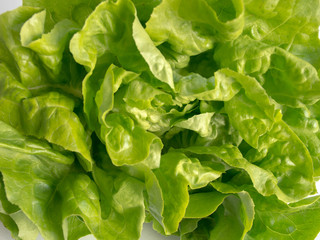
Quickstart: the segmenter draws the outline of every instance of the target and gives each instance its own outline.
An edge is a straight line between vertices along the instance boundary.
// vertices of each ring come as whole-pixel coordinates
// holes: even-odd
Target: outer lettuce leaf
[[[46,10],[48,14],[46,17],[46,28],[50,28],[54,25],[62,20],[67,19],[77,22],[81,27],[88,16],[102,0],[94,0],[89,2],[84,0],[75,0],[65,1],[61,0],[57,1],[35,0],[23,0],[23,6],[30,6],[40,8]]]
[[[180,223],[184,217],[189,200],[188,186],[193,189],[198,189],[204,187],[211,181],[218,178],[222,172],[206,166],[202,166],[197,159],[189,159],[184,154],[171,152],[162,156],[160,168],[151,171],[147,166],[139,165],[125,169],[130,174],[141,179],[145,182],[147,195],[147,208],[151,215],[153,220],[153,227],[162,234],[170,234],[177,231]],[[199,172],[199,174],[195,174],[195,172]],[[173,199],[172,196],[176,196]]]
[[[257,40],[265,42],[271,45],[278,46],[289,50],[297,44],[305,46],[307,51],[310,41],[310,36],[318,32],[318,27],[320,23],[319,18],[319,2],[315,0],[306,2],[301,0],[295,1],[290,0],[288,1],[283,0],[275,1],[271,0],[263,1],[251,1],[246,1],[245,7],[246,9],[246,20],[245,33]]]
[[[314,190],[312,160],[308,151],[302,142],[296,135],[280,118],[281,116],[269,99],[268,96],[254,79],[246,77],[240,77],[243,86],[245,90],[241,92],[229,101],[225,103],[225,107],[231,122],[235,128],[239,131],[244,140],[258,150],[248,153],[247,158],[252,161],[257,165],[272,172],[277,178],[279,183],[279,187],[283,190],[285,194],[296,200],[305,197]]]
[[[64,53],[62,57],[61,54],[65,48],[67,39],[61,40],[58,47],[53,47],[52,42],[50,47],[47,45],[50,43],[37,39],[36,42],[41,42],[38,46],[37,50],[41,51],[45,49],[52,55],[49,58],[57,60],[53,63],[48,63],[48,65],[55,69],[55,73],[42,63],[37,54],[32,50],[22,46],[20,40],[21,28],[25,29],[22,33],[24,42],[27,39],[31,40],[35,37],[39,37],[43,29],[43,17],[44,12],[39,13],[42,9],[27,7],[21,7],[17,9],[1,15],[0,20],[1,44],[0,42],[1,59],[6,65],[15,78],[19,81],[33,93],[38,94],[50,90],[55,89],[63,91],[76,97],[81,98],[81,91],[79,91],[79,80],[83,74],[83,70],[70,57],[70,53]],[[67,25],[68,21],[64,21],[49,33],[44,35],[47,40],[53,41],[55,38],[59,38],[60,34],[63,29]],[[23,24],[28,21],[32,26],[32,22],[40,23],[40,29]],[[47,57],[40,54],[41,59]],[[63,64],[59,61],[62,60]]]
[[[297,1],[284,1],[286,0],[274,1],[270,0],[268,1],[247,1],[245,6],[246,8],[246,24],[244,32],[255,40],[261,41],[274,46],[278,46],[287,50],[299,57],[307,61],[313,65],[318,69],[320,65],[319,56],[319,51],[320,41],[318,37],[318,28],[320,23],[319,18],[319,2],[315,0],[306,2],[301,0]]]
[[[0,188],[0,212],[4,214],[9,214],[14,213],[20,210],[18,206],[14,205],[8,201],[6,194],[4,185],[3,181],[3,177],[1,175]]]
[[[257,146],[260,151],[253,150],[247,154],[247,158],[251,161],[255,161],[255,164],[264,169],[271,171],[278,180],[278,184],[285,194],[289,196],[293,199],[298,200],[312,193],[314,189],[312,160],[308,151],[301,141],[289,127],[282,121],[275,123],[271,131],[263,135],[259,138],[259,142]],[[248,131],[250,129],[248,125],[237,124],[236,128],[241,131]],[[239,105],[236,109],[242,109]],[[234,110],[229,114],[234,114]],[[291,185],[294,181],[295,185]],[[231,116],[231,121],[234,121]],[[244,135],[241,136],[246,139]],[[236,100],[235,101],[231,103],[234,104]]]
[[[1,126],[0,130],[1,148],[0,167],[5,185],[6,193],[9,201],[19,206],[24,213],[38,226],[42,236],[48,239],[53,239],[62,235],[61,231],[57,230],[59,225],[58,217],[48,216],[48,211],[49,203],[56,203],[56,199],[54,199],[52,195],[55,191],[56,186],[64,175],[68,173],[70,166],[62,164],[61,162],[72,162],[72,157],[64,155],[41,142],[26,138],[4,123],[0,122]]]
[[[186,2],[179,0],[163,0],[154,10],[149,20],[146,25],[146,30],[154,42],[158,45],[167,42],[174,51],[189,55],[196,55],[212,48],[215,41],[223,40],[231,40],[236,38],[241,34],[244,23],[244,7],[242,1],[226,1],[222,4],[217,1],[191,0]],[[232,9],[232,13],[223,10],[226,8]],[[219,17],[217,13],[219,11]]]
[[[24,99],[32,96],[28,89],[23,86],[2,62],[0,65],[0,106],[1,104],[0,113],[0,120],[5,122],[18,129],[21,130],[20,106],[20,102]]]
[[[164,210],[163,192],[158,179],[155,174],[150,168],[143,164],[139,164],[134,166],[122,167],[122,171],[123,170],[135,178],[139,179],[144,182],[145,200],[144,198],[146,210],[146,217],[145,221],[147,222],[153,220],[153,228],[162,234],[165,234],[164,227],[160,224],[162,221],[162,214]]]
[[[70,216],[78,215],[83,219],[89,230],[97,239],[139,239],[144,217],[144,209],[142,187],[137,181],[126,177],[116,177],[113,183],[111,178],[104,172],[100,173],[95,170],[94,174],[99,190],[94,182],[87,175],[76,173],[70,174],[63,180],[65,181],[58,190],[63,197],[62,203],[62,216],[64,220],[64,226],[66,226]],[[105,208],[104,213],[108,208],[111,215],[105,216],[101,214],[101,207]],[[64,237],[69,239],[68,233],[64,227]],[[104,195],[102,199],[107,201],[100,201],[100,195]],[[89,233],[84,230],[83,234]],[[134,224],[125,224],[131,222]],[[111,196],[108,195],[110,192]]]
[[[123,240],[139,239],[141,232],[145,216],[144,201],[143,191],[144,187],[142,183],[135,179],[122,173],[116,173],[115,176],[100,169],[96,168],[94,170],[94,178],[101,194],[101,208],[104,208],[103,222],[102,223],[107,229],[101,239],[125,239]],[[102,227],[98,224],[96,224],[98,229]]]
[[[296,204],[292,207],[285,204],[273,197],[264,198],[257,194],[250,193],[254,199],[255,209],[255,217],[252,229],[247,234],[245,238],[246,240],[261,239],[277,239],[284,240],[289,239],[301,239],[312,240],[316,238],[320,228],[320,222],[319,215],[320,205],[319,195]]]
[[[20,33],[22,46],[27,47],[31,49],[38,54],[40,59],[46,67],[51,70],[50,74],[54,76],[58,75],[61,71],[62,65],[63,54],[72,35],[78,30],[78,26],[72,21],[65,19],[55,25],[52,30],[48,33],[44,34],[44,30],[46,11],[41,12],[33,15],[23,26]]]
[[[320,105],[317,103],[312,106],[310,110],[306,107],[302,108],[290,108],[288,107],[283,109],[283,119],[297,135],[307,148],[311,156],[313,161],[314,177],[320,177],[320,160],[319,151],[320,143],[319,124],[318,119],[314,116],[313,112]]]
[[[3,225],[4,226],[11,232],[11,236],[12,238],[17,240],[21,240],[22,239],[18,237],[19,231],[18,227],[17,226],[10,216],[6,215],[7,214],[0,213],[0,220]]]
[[[44,33],[46,11],[34,14],[22,27],[20,32],[21,40],[21,45],[32,50],[37,56],[36,58],[40,67],[42,64],[45,71],[45,80],[41,82],[36,86],[28,87],[32,92],[37,95],[41,92],[45,91],[49,91],[55,88],[60,91],[62,91],[78,98],[82,98],[81,87],[81,81],[85,74],[85,72],[83,68],[75,62],[68,51],[68,45],[71,37],[79,28],[75,22],[67,19],[62,20],[52,27],[48,33]]]
[[[142,26],[137,17],[136,16],[133,25],[133,38],[137,48],[146,63],[147,63],[148,67],[154,76],[161,81],[169,85],[173,90],[174,88],[173,75],[171,67],[159,50],[155,47],[153,42],[150,37]]]
[[[257,78],[262,85],[266,90],[268,94],[278,102],[282,104],[296,107],[305,104],[314,104],[319,98],[320,80],[316,69],[309,63],[299,58],[280,48],[268,45],[258,41],[253,40],[247,36],[243,36],[232,42],[221,44],[215,53],[215,59],[223,67],[227,67],[241,73],[248,74]]]
[[[166,0],[64,1],[24,0],[24,7],[0,15],[0,219],[11,231],[14,239],[35,239],[39,233],[47,240],[64,239],[75,240],[92,233],[97,239],[139,239],[144,221],[153,221],[154,229],[165,235],[180,235],[181,239],[207,240],[212,239],[313,239],[320,228],[319,197],[303,198],[315,193],[314,181],[320,176],[319,147],[320,94],[319,71],[320,67],[318,29],[320,22],[319,1],[251,0]]]
[[[41,36],[43,34],[44,30],[44,26],[46,14],[46,12],[45,10],[38,13],[36,13],[29,19],[24,23],[21,29],[20,34],[21,45],[24,46],[28,45],[31,42],[35,40]]]
[[[65,239],[72,240],[77,240],[84,236],[85,236],[91,233],[90,232],[88,229],[88,228],[82,219],[78,216],[71,216],[67,218],[67,219],[64,223],[65,232],[67,232],[67,238]]]
[[[319,35],[316,26],[314,29],[313,27],[313,32],[309,34],[308,35],[304,34],[298,38],[295,39],[294,44],[291,45],[289,51],[296,56],[308,62],[313,65],[316,69],[320,69],[320,63],[319,52],[320,40],[318,36]]]
[[[17,81],[4,65],[0,65],[0,72],[1,76],[0,81],[1,86],[0,101],[3,107],[0,111],[0,120],[5,122],[16,128],[25,134],[37,137],[41,139],[45,139],[50,142],[61,146],[67,150],[79,153],[81,156],[82,162],[87,170],[92,169],[92,161],[90,151],[90,137],[84,128],[78,117],[73,111],[75,103],[72,99],[56,92],[52,92],[44,95],[32,98],[30,91]]]
[[[255,218],[254,219],[252,228],[246,235],[244,239],[307,239],[313,240],[319,232],[319,215],[317,211],[319,210],[319,196],[314,196],[289,205],[282,202],[274,196],[266,197],[259,194],[250,186],[245,185],[238,187],[231,183],[223,183],[217,181],[211,184],[219,191],[225,194],[236,193],[243,191],[244,188],[249,193],[254,203]],[[314,224],[308,224],[311,220]]]
[[[205,240],[210,239],[210,230],[213,228],[214,224],[214,220],[211,218],[205,218],[198,221],[196,226],[187,231],[191,231],[189,232],[180,236],[181,240],[196,240],[194,239],[201,240]]]
[[[41,139],[45,139],[50,142],[61,146],[65,149],[80,154],[81,163],[85,169],[89,171],[92,170],[92,166],[93,162],[90,151],[91,141],[90,137],[84,128],[77,115],[73,112],[74,104],[74,100],[56,92],[50,92],[50,93],[40,96],[23,100],[22,103],[22,119],[23,117],[22,126],[25,134],[34,136]]]
[[[34,240],[38,237],[39,233],[39,231],[35,224],[20,210],[21,211],[18,211],[9,215],[15,223],[17,225],[18,231],[18,239],[26,240],[31,239],[29,240]]]
[[[119,235],[123,239],[138,239],[144,218],[144,209],[142,187],[137,181],[126,176],[119,176],[115,178],[114,183],[110,182],[103,181],[110,178],[105,172],[95,172],[95,180],[98,184],[101,194],[106,194],[111,190],[112,197],[108,198],[108,202],[101,202],[102,206],[112,210],[109,218],[103,219],[107,216],[101,216],[100,196],[96,184],[85,174],[78,170],[74,167],[60,163],[62,159],[67,157],[36,140],[26,139],[9,126],[1,122],[1,131],[0,135],[1,143],[1,147],[0,168],[3,175],[7,196],[9,201],[19,206],[23,211],[37,226],[45,239],[75,239],[74,236],[69,237],[68,234],[72,234],[68,228],[74,220],[68,218],[76,215],[81,217],[92,234],[98,239],[117,239]],[[134,225],[128,224],[129,228],[124,231],[125,227],[123,219],[127,220],[133,217],[137,217],[139,212],[140,224],[136,224],[136,219],[131,221],[135,223]],[[116,235],[111,232],[118,225],[120,234]],[[82,234],[87,234],[88,232],[82,230]],[[114,213],[118,214],[114,220]],[[138,230],[134,227],[139,225]],[[130,230],[130,225],[134,228]],[[15,174],[18,170],[19,174]],[[110,203],[110,199],[114,201]],[[113,227],[109,227],[111,223]],[[112,187],[114,185],[114,191]]]
[[[1,15],[0,19],[1,33],[1,37],[2,43],[4,48],[5,45],[9,51],[13,54],[13,57],[17,57],[14,54],[14,47],[17,47],[20,43],[20,30],[24,23],[35,14],[42,11],[38,8],[28,7],[20,7],[16,9],[2,14]],[[3,60],[9,57],[10,57],[10,55],[8,56],[1,56]]]
[[[4,13],[0,17],[1,47],[1,51],[6,54],[1,57],[1,61],[4,61],[7,65],[12,73],[27,87],[31,87],[36,86],[47,81],[45,72],[41,65],[38,61],[34,55],[31,50],[21,47],[20,40],[20,30],[25,21],[26,21],[34,14],[41,11],[40,9],[28,7],[21,7],[12,11]]]
[[[301,102],[305,104],[312,104],[316,102],[319,98],[320,80],[317,71],[313,66],[306,62],[288,53],[281,49],[275,49],[275,53],[271,57],[271,62],[270,69],[265,75],[265,83],[263,86],[271,97],[272,97],[277,101],[283,104],[297,106]],[[284,72],[280,70],[276,69],[276,66],[283,66]],[[283,88],[287,88],[287,93],[284,92]],[[301,89],[304,89],[304,93],[302,93]]]
[[[226,69],[218,71],[220,74],[241,84],[244,89],[234,96],[230,100],[225,102],[225,109],[233,126],[238,130],[241,136],[250,145],[258,151],[251,150],[248,154],[249,160],[255,162],[265,174],[270,176],[270,182],[277,183],[267,191],[261,189],[260,192],[270,192],[266,195],[277,192],[278,197],[287,202],[301,199],[314,191],[313,180],[312,160],[309,153],[301,141],[281,119],[281,115],[269,98],[264,90],[255,79],[240,74]],[[260,188],[260,180],[254,185]],[[293,181],[295,183],[293,188],[292,186]],[[251,175],[255,175],[253,170]],[[305,181],[300,181],[302,177]],[[286,160],[278,161],[282,159],[288,159]],[[273,175],[267,172],[271,171]],[[273,179],[275,175],[277,180]],[[214,89],[219,91],[219,88]]]
[[[235,194],[225,195],[223,202],[218,205],[218,209],[209,217],[203,219],[197,223],[197,228],[192,231],[192,232],[182,235],[182,239],[186,240],[189,239],[225,239],[225,238],[237,240],[240,239],[244,239],[246,234],[251,228],[253,223],[254,215],[254,204],[250,196],[247,192],[240,192]]]
[[[184,154],[172,152],[162,156],[160,168],[155,170],[154,172],[157,178],[161,189],[163,200],[163,208],[162,212],[158,212],[152,213],[155,217],[162,225],[166,234],[173,233],[178,230],[179,224],[185,214],[189,200],[188,187],[189,186],[193,189],[204,187],[210,182],[218,178],[221,174],[221,172],[202,165],[200,163],[197,159],[189,159]]]
[[[226,237],[229,239],[244,239],[245,235],[251,228],[253,223],[254,215],[254,204],[249,194],[245,192],[239,192],[236,197],[232,195],[225,199],[223,204],[217,211],[213,216],[214,219],[217,218],[217,222],[213,229],[210,232],[210,239],[225,239]],[[232,231],[229,230],[232,229]]]
[[[265,196],[269,196],[274,194],[283,201],[288,202],[295,200],[295,199],[286,193],[286,189],[278,184],[280,183],[276,178],[271,172],[253,164],[247,161],[236,147],[228,145],[216,147],[215,146],[209,147],[191,147],[183,149],[178,149],[177,151],[187,152],[194,153],[200,155],[213,155],[221,159],[225,162],[232,167],[242,169],[246,171],[250,177],[254,187],[256,188],[259,193]],[[198,158],[201,159],[201,157]]]
[[[183,219],[180,224],[179,227],[180,239],[185,239],[186,235],[187,237],[189,232],[190,233],[194,231],[198,226],[198,224],[201,219],[194,218],[192,219]]]
[[[0,218],[2,222],[11,232],[14,239],[22,239],[24,240],[31,239],[35,240],[39,233],[37,228],[26,216],[17,206],[10,203],[7,198],[3,181],[2,177],[1,175],[0,188]]]

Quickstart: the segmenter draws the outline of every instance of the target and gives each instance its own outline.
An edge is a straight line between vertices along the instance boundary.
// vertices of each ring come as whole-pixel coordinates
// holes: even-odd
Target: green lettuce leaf
[[[42,11],[42,12],[35,14],[22,26],[20,34],[21,38],[21,45],[29,48],[38,54],[40,59],[46,67],[52,71],[52,73],[50,72],[53,76],[58,75],[61,70],[62,66],[62,60],[64,51],[72,35],[78,30],[78,26],[72,21],[65,19],[55,25],[52,30],[48,33],[44,33],[46,11]]]
[[[283,119],[297,135],[307,148],[311,156],[313,161],[314,177],[319,177],[320,171],[320,158],[318,150],[320,145],[319,123],[316,117],[313,112],[318,108],[319,104],[318,102],[312,106],[310,110],[306,107],[302,108],[291,108],[289,107],[283,108]]]
[[[185,130],[182,128],[173,128],[168,132],[165,135],[163,140],[165,144],[177,149],[182,148],[193,146],[219,146],[227,144],[231,144],[237,146],[243,141],[238,131],[230,124],[228,116],[225,114],[220,113],[216,113],[211,117],[211,121],[207,125],[208,129],[207,130],[208,136],[203,137],[196,131]],[[195,120],[194,128],[200,128]]]
[[[102,132],[102,139],[104,139],[108,153],[114,165],[118,166],[127,165],[131,165],[140,163],[144,163],[151,168],[157,168],[160,164],[161,150],[163,145],[160,139],[155,135],[145,130],[138,125],[137,126],[130,117],[120,113],[113,113],[108,115],[105,120],[105,125]]]
[[[210,232],[210,239],[225,239],[226,236],[229,239],[244,239],[245,235],[251,228],[253,223],[254,215],[254,204],[249,194],[245,192],[239,192],[236,197],[232,195],[226,198],[223,204],[212,217],[218,219],[216,224]],[[231,228],[234,231],[230,231]]]
[[[104,2],[99,5],[92,14],[88,17],[82,30],[74,35],[70,43],[70,49],[76,61],[90,69],[86,77],[83,82],[84,110],[88,118],[90,127],[93,129],[96,124],[95,116],[97,115],[97,110],[94,101],[94,96],[98,90],[97,86],[99,86],[105,72],[102,68],[113,63],[120,63],[123,68],[136,72],[149,71],[158,79],[173,88],[172,69],[161,53],[155,46],[141,25],[136,15],[136,9],[131,1],[125,1],[121,0],[116,3],[112,2]],[[126,20],[119,16],[125,11]],[[102,33],[105,37],[103,38],[99,37]]]
[[[122,83],[126,84],[137,78],[138,78],[138,74],[133,72],[127,71],[112,64],[108,69],[99,90],[97,92],[95,98],[95,102],[98,109],[98,119],[100,124],[104,124],[105,118],[109,112],[113,109],[114,105],[114,93],[118,91],[119,88]]]
[[[35,240],[38,236],[39,232],[37,228],[30,219],[28,219],[24,213],[20,210],[18,206],[14,205],[8,201],[6,194],[2,176],[1,175],[0,188],[0,217],[2,222],[11,232],[13,239],[31,239]]]
[[[186,211],[184,218],[204,218],[210,215],[216,211],[218,207],[222,204],[227,195],[221,193],[216,191],[212,191],[210,192],[199,192],[201,193],[190,194],[189,202]]]
[[[193,117],[186,119],[188,120],[183,120],[175,123],[174,126],[186,129],[192,130],[198,133],[202,137],[207,137],[212,135],[212,128],[210,127],[211,123],[211,120],[214,113],[204,113],[202,114],[194,115]]]
[[[320,80],[316,69],[309,63],[280,48],[257,41],[252,39],[247,36],[243,36],[234,41],[225,43],[220,45],[214,55],[215,60],[223,67],[228,67],[238,72],[250,75],[256,78],[266,90],[268,94],[279,103],[295,107],[305,104],[314,104],[319,98]]]
[[[50,92],[50,93],[36,97],[26,99],[22,101],[22,115],[23,119],[22,124],[25,134],[45,139],[50,142],[61,146],[65,149],[74,152],[79,153],[81,162],[86,170],[90,171],[92,168],[93,161],[91,157],[90,149],[91,141],[90,137],[85,130],[78,116],[73,112],[74,104],[74,100],[56,92]]]
[[[0,111],[0,120],[5,122],[16,128],[25,134],[37,137],[41,139],[45,139],[50,142],[61,146],[67,150],[79,153],[85,168],[88,170],[92,169],[92,161],[90,150],[90,137],[84,128],[79,118],[73,111],[75,104],[73,99],[57,92],[52,92],[36,97],[31,97],[30,91],[21,85],[8,70],[4,65],[0,65],[0,72],[1,76],[0,81],[1,86],[0,99],[3,107]],[[7,114],[9,111],[10,115]]]
[[[61,0],[57,1],[35,0],[23,0],[23,5],[28,6],[40,8],[46,10],[48,14],[46,17],[46,28],[50,28],[57,23],[65,19],[69,19],[75,21],[81,26],[82,26],[84,22],[89,15],[102,0],[95,0],[88,2],[84,0],[77,0],[65,1]]]
[[[138,239],[144,218],[144,206],[143,202],[142,185],[139,186],[138,181],[133,179],[130,186],[128,176],[116,177],[115,182],[105,182],[109,177],[103,172],[94,172],[95,179],[99,186],[99,190],[94,182],[85,174],[71,166],[60,163],[62,159],[67,157],[45,145],[40,145],[39,141],[24,138],[12,128],[1,122],[1,133],[0,131],[1,149],[0,168],[3,175],[7,196],[9,201],[19,206],[22,210],[36,225],[44,238],[49,239],[63,238],[68,239],[74,239],[74,236],[69,238],[69,228],[74,220],[68,218],[71,216],[77,216],[81,217],[92,234],[98,239],[116,239],[119,237],[110,232],[118,225],[121,239]],[[107,194],[110,190],[113,196],[114,202],[109,202],[110,198],[105,198],[108,202],[101,202],[102,206],[111,208],[113,212],[109,218],[103,219],[107,216],[101,216],[100,196],[99,191],[103,194]],[[140,215],[140,228],[123,231],[126,224],[122,221],[137,216],[138,212]],[[5,166],[9,161],[14,161],[9,168]],[[114,220],[114,214],[118,211],[118,216]],[[18,185],[23,191],[16,191]],[[86,234],[89,232],[82,230],[82,234]],[[19,171],[19,176],[13,173]],[[37,146],[38,152],[33,151]],[[114,184],[114,191],[110,187]],[[127,208],[127,212],[122,211]],[[136,223],[136,219],[131,220]],[[118,208],[123,209],[119,212]],[[109,226],[113,223],[113,227]]]
[[[52,193],[56,192],[56,186],[64,175],[68,173],[70,166],[62,163],[67,162],[72,162],[72,156],[67,156],[53,149],[48,145],[36,140],[26,138],[4,123],[0,122],[1,126],[0,130],[1,148],[0,167],[3,177],[6,193],[9,201],[14,204],[18,205],[23,212],[37,225],[41,233],[45,238],[52,239],[61,236],[61,231],[58,231],[59,227],[59,222],[56,217],[48,216],[48,203],[54,204],[56,199],[52,198]],[[14,173],[19,172],[19,174]]]
[[[244,185],[239,188],[229,181],[229,183],[215,182],[212,185],[219,191],[225,194],[232,193],[237,193],[243,191],[240,188],[244,189],[249,193],[254,203],[255,216],[251,230],[246,235],[244,239],[303,239],[301,238],[313,240],[319,232],[319,217],[317,212],[319,209],[319,196],[315,196],[290,204],[286,204],[273,196],[267,197],[262,196],[249,186]],[[311,220],[314,224],[308,224]]]
[[[1,63],[0,66],[0,106],[1,104],[0,113],[0,120],[5,122],[16,128],[21,130],[21,122],[20,113],[21,109],[20,102],[24,99],[31,97],[30,91],[21,84],[12,73],[5,64]]]
[[[146,24],[146,30],[154,42],[158,45],[167,42],[174,51],[192,56],[203,52],[212,48],[215,42],[223,39],[223,41],[235,39],[241,34],[244,23],[244,7],[242,1],[224,1],[224,4],[217,1],[191,0],[186,2],[179,0],[164,0],[155,8],[149,20]]]
[[[142,183],[135,179],[123,173],[117,173],[117,175],[109,174],[105,171],[97,168],[95,168],[93,174],[101,195],[101,208],[103,208],[103,225],[109,228],[102,239],[125,239],[123,240],[139,239],[141,233],[145,215],[144,199],[143,192],[144,187]],[[96,224],[98,229],[102,227],[98,224]]]
[[[177,151],[187,152],[194,153],[198,155],[213,155],[221,159],[229,165],[229,166],[242,169],[246,171],[250,177],[254,187],[256,188],[258,192],[265,196],[269,196],[274,194],[283,201],[288,202],[296,200],[286,193],[286,188],[281,186],[279,182],[276,178],[271,172],[264,169],[251,163],[243,157],[239,150],[234,146],[227,145],[225,146],[216,147],[214,146],[206,147],[196,146],[183,149],[178,149]],[[201,159],[201,157],[198,158]]]
[[[192,73],[182,77],[178,77],[177,84],[176,88],[179,95],[178,96],[183,98],[180,101],[185,99],[189,101],[192,101],[196,99],[208,101],[226,101],[230,100],[233,96],[237,94],[241,88],[241,85],[230,74],[226,74],[222,71],[216,71],[213,76],[209,78],[205,78],[198,74]]]
[[[51,32],[47,34],[43,34],[44,16],[45,12],[38,8],[26,7],[22,7],[4,14],[0,18],[0,25],[1,37],[0,50],[2,54],[1,61],[5,63],[9,70],[15,77],[20,82],[33,93],[37,95],[46,91],[54,89],[68,93],[78,98],[82,98],[79,80],[83,74],[83,69],[76,64],[74,60],[70,58],[71,54],[65,51],[69,37],[68,34],[64,34],[64,39],[60,38],[60,34],[65,31],[73,32],[74,28],[66,31],[66,27],[69,27],[71,21],[64,21],[58,24],[54,29],[50,28]],[[38,44],[37,48],[32,50],[22,46],[20,39],[20,34],[24,43],[34,40],[35,44]],[[56,44],[58,39],[59,46],[53,46],[55,40]],[[48,65],[42,64],[42,59]],[[32,27],[36,23],[37,27]],[[44,36],[44,41],[40,36]],[[32,39],[38,37],[41,39]],[[65,62],[62,65],[61,61]]]
[[[41,11],[41,10],[37,8],[27,7],[21,7],[12,11],[4,13],[0,17],[1,46],[1,50],[5,55],[1,55],[1,60],[7,65],[9,69],[15,76],[20,81],[27,87],[33,87],[38,85],[47,81],[45,71],[35,56],[30,49],[27,49],[21,46],[20,39],[20,30],[25,22],[35,14]]]
[[[290,239],[303,239],[314,240],[319,232],[319,226],[320,222],[319,215],[319,197],[317,196],[302,202],[296,204],[292,207],[287,205],[272,197],[265,198],[251,193],[253,196],[255,207],[255,217],[252,229],[247,234],[245,238],[246,240],[259,239],[279,239],[283,240]]]
[[[197,223],[197,227],[192,232],[182,235],[182,239],[204,239],[225,239],[225,237],[236,240],[241,239],[245,239],[246,234],[251,228],[253,223],[254,215],[254,204],[250,196],[247,192],[239,192],[239,193],[227,195],[220,194],[224,196],[218,206],[216,206],[214,201],[212,205],[219,208],[209,217],[203,218]]]
[[[170,129],[176,119],[183,116],[193,106],[186,106],[181,110],[182,106],[175,101],[172,96],[166,92],[156,88],[141,79],[136,79],[123,88],[115,95],[117,105],[114,107],[119,111],[125,111],[145,129],[149,131],[162,133]]]
[[[195,189],[205,187],[210,182],[220,177],[222,172],[213,169],[209,167],[203,166],[200,163],[197,159],[190,159],[181,153],[172,152],[162,156],[160,168],[155,170],[154,172],[157,178],[161,189],[163,200],[163,208],[161,213],[155,213],[161,219],[157,219],[162,225],[166,234],[173,233],[178,230],[179,223],[185,215],[189,200],[188,187]]]
[[[314,191],[312,160],[308,151],[305,146],[293,131],[282,121],[280,112],[275,108],[275,104],[271,101],[265,91],[255,79],[223,68],[220,72],[232,78],[240,83],[244,89],[230,100],[225,102],[225,109],[230,119],[231,123],[239,132],[242,138],[251,146],[256,149],[249,152],[246,157],[260,167],[271,171],[278,180],[280,188],[291,198],[298,200],[306,196]],[[295,183],[293,189],[291,183]],[[302,177],[305,181],[300,181]],[[282,171],[278,170],[283,167]]]
[[[283,0],[275,1],[271,0],[263,1],[250,1],[246,1],[245,7],[246,11],[246,16],[245,33],[253,38],[267,43],[271,45],[278,46],[289,50],[297,44],[301,44],[307,47],[311,41],[310,36],[318,32],[318,27],[320,23],[319,18],[319,1],[312,1],[306,2],[301,0],[295,1],[290,0],[288,1]]]

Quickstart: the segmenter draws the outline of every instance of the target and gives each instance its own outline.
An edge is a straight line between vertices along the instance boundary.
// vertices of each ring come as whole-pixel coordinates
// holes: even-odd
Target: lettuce
[[[184,240],[314,239],[320,231],[320,201],[315,184],[320,178],[320,78],[320,41],[318,37],[320,1],[284,0],[187,0],[105,0],[68,0],[23,0],[23,6],[0,15],[0,220],[11,232],[15,240],[35,240],[39,234],[46,240],[64,239],[76,240],[91,233],[96,239],[139,240],[144,222],[152,222],[155,230],[165,235],[175,235]]]

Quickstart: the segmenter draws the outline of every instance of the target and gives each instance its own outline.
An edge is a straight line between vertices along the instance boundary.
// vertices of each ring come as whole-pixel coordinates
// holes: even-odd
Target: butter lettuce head
[[[98,240],[139,240],[144,222],[152,222],[154,229],[164,235],[177,235],[183,240],[272,240],[313,240],[320,231],[320,199],[314,185],[320,178],[320,42],[318,35],[320,20],[320,2],[316,0],[119,0],[57,0],[23,0],[23,6],[0,15],[0,220],[11,232],[15,240],[36,240],[39,234],[46,240],[76,240],[91,233]]]

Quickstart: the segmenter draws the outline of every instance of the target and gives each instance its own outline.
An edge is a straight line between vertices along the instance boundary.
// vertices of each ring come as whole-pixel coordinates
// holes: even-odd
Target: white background
[[[180,238],[174,236],[166,237],[159,234],[153,230],[151,224],[147,223],[149,224],[144,224],[144,226],[140,240],[177,240]],[[0,0],[0,13],[13,9],[21,5],[21,0]],[[0,240],[10,240],[12,239],[9,231],[5,228],[4,227],[0,221]],[[93,237],[89,236],[81,238],[83,240],[90,240],[94,239]],[[320,192],[320,182],[318,182],[317,185],[318,192]],[[320,233],[317,238],[314,240],[320,240]],[[41,236],[36,240],[42,240]]]

